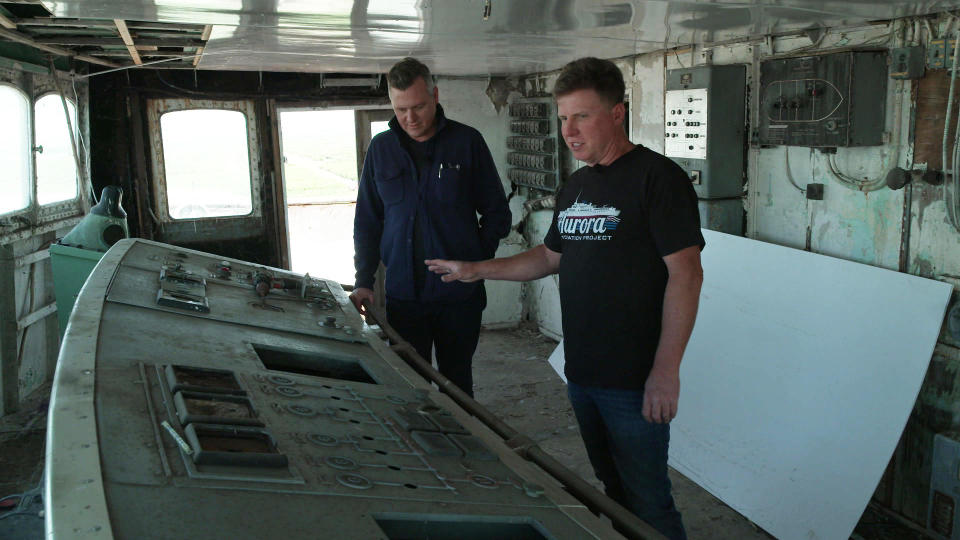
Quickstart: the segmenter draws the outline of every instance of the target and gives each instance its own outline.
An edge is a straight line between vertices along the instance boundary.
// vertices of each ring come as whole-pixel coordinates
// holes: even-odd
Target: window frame
[[[26,96],[29,109],[29,179],[30,202],[28,207],[0,214],[0,243],[14,241],[53,231],[63,233],[82,219],[90,205],[90,170],[87,156],[82,146],[78,148],[83,169],[79,172],[78,196],[74,199],[41,206],[37,204],[36,143],[35,103],[37,99],[47,94],[59,94],[56,81],[47,69],[35,68],[0,67],[0,84],[8,85]],[[68,98],[77,108],[77,125],[75,129],[85,141],[89,139],[88,119],[89,115],[88,86],[86,81],[76,81],[72,87],[78,98],[77,103],[69,97],[70,81],[62,81],[67,76],[58,71],[56,75],[61,77],[61,84],[68,92]]]
[[[77,192],[73,198],[44,204],[39,203],[39,182],[36,150],[32,151],[33,183],[32,201],[37,206],[41,219],[58,216],[65,213],[69,214],[71,209],[76,207],[82,197],[84,186],[81,171],[77,167],[76,159],[73,155],[71,147],[71,158],[74,162]],[[36,106],[39,100],[52,95],[60,98],[61,94],[54,89],[37,93],[31,103],[31,116],[32,120],[31,141],[35,146],[37,139]],[[78,145],[78,153],[82,152],[80,145],[81,132],[79,128],[80,122],[80,110],[78,104],[71,98],[67,96],[62,97],[74,106],[75,118],[71,119],[71,126],[74,131],[72,143]],[[79,165],[83,166],[82,160]]]
[[[259,139],[254,102],[249,100],[231,101],[183,99],[174,98],[147,99],[147,108],[152,174],[153,213],[165,231],[172,231],[186,225],[192,228],[199,223],[210,223],[226,221],[262,220],[263,206],[259,185],[262,176],[261,159],[258,143]],[[234,111],[242,113],[246,121],[246,134],[251,202],[251,213],[240,215],[173,219],[169,212],[166,178],[160,118],[166,113],[190,110],[210,110],[208,109]]]
[[[19,93],[27,105],[27,116],[28,120],[25,134],[28,138],[27,145],[28,150],[27,163],[28,172],[27,177],[29,183],[27,191],[27,205],[21,208],[12,210],[5,212],[0,212],[0,218],[9,218],[29,213],[35,210],[36,206],[36,165],[35,161],[34,110],[34,102],[31,98],[30,94],[18,85],[8,80],[0,79],[0,86],[6,86],[12,88],[15,92]]]

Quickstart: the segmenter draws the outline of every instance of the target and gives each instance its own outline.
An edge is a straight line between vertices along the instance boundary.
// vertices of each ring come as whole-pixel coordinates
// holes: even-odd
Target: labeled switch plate
[[[924,73],[925,58],[924,47],[918,46],[890,49],[890,77],[894,79],[918,79],[923,77]]]

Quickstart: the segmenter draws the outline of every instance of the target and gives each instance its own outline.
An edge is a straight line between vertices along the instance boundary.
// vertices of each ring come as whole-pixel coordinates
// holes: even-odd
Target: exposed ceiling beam
[[[1,14],[0,15],[0,25],[8,29],[15,30],[17,27],[16,23],[15,23],[10,19]]]
[[[153,64],[149,67],[152,69],[195,69],[190,61],[183,61],[179,62],[171,61],[169,62],[159,63]]]
[[[114,38],[83,36],[45,36],[35,38],[37,43],[60,45],[87,46],[124,46],[126,45],[121,38]],[[141,45],[179,47],[196,47],[203,46],[204,42],[198,39],[182,38],[161,39],[145,38],[140,38],[136,44]]]
[[[140,53],[141,59],[155,57],[177,57],[188,56],[190,55],[183,52],[175,51],[159,51],[155,52],[145,51],[139,46],[138,50],[143,52]],[[86,54],[99,57],[129,57],[129,52],[125,50],[118,50],[96,51],[86,51]]]
[[[205,25],[195,24],[169,23],[154,22],[134,22],[128,23],[128,27],[134,30],[145,30],[178,31],[200,33],[203,29]]]
[[[201,39],[205,44],[208,40],[212,32],[212,25],[206,25],[201,35]],[[203,45],[196,50],[196,53],[192,63],[195,68],[198,65],[201,59],[204,49]]]
[[[97,28],[114,28],[115,26],[112,21],[108,21],[68,18],[40,17],[33,17],[31,18],[18,18],[14,20],[18,25],[23,26],[64,27]]]
[[[137,51],[136,47],[124,20],[122,19],[114,19],[114,22],[119,33],[131,57],[136,65],[141,65],[142,61]]]
[[[109,67],[121,67],[121,65],[111,61],[77,53],[68,49],[63,48],[37,42],[32,38],[23,34],[12,30],[0,29],[0,38],[2,38],[17,42],[58,55],[73,57],[80,60]]]
[[[92,28],[103,28],[112,29],[116,27],[112,20],[42,17],[34,17],[32,18],[16,18],[12,20],[19,26],[67,27]],[[204,26],[195,24],[161,23],[157,22],[128,22],[127,27],[132,31],[142,30],[177,31],[199,34],[203,31]]]

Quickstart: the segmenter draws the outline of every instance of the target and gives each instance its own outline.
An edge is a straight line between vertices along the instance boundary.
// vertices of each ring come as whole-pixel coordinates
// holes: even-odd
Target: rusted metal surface
[[[137,228],[142,238],[153,239],[155,223],[150,219],[150,193],[146,159],[147,151],[145,146],[143,129],[141,99],[137,92],[133,92],[126,97],[128,104],[128,111],[133,149],[132,153],[134,161],[134,174],[131,180],[136,204],[138,224]]]
[[[936,70],[928,70],[924,78],[920,79],[918,87],[915,134],[915,149],[914,162],[918,165],[926,163],[928,169],[943,170],[942,157],[942,146],[944,123],[950,84],[949,72],[943,68]],[[956,130],[956,117],[951,119],[948,141],[952,141]],[[960,93],[960,85],[956,85],[954,92],[955,106],[954,111],[958,110],[957,106],[960,102],[956,101]]]
[[[268,124],[273,158],[270,163],[271,185],[274,195],[273,199],[274,203],[272,211],[272,221],[275,232],[275,244],[280,268],[291,269],[289,230],[286,209],[287,203],[283,175],[283,160],[279,121],[279,113],[275,99],[271,99],[266,102],[269,120]]]
[[[12,245],[0,245],[0,416],[6,415],[16,411],[19,404],[19,385],[18,376],[20,363],[19,363],[17,343],[17,325],[14,274],[15,261]]]

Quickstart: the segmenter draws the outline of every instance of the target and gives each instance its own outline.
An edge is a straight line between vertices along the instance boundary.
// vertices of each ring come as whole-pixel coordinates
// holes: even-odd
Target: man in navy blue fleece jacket
[[[438,91],[426,65],[408,57],[392,67],[388,75],[389,96],[396,116],[389,122],[390,129],[373,138],[365,158],[359,187],[354,226],[356,280],[351,299],[361,313],[366,314],[365,305],[373,305],[374,275],[381,260],[386,268],[386,308],[388,322],[429,362],[434,345],[439,371],[472,397],[472,357],[478,341],[482,310],[487,305],[483,283],[443,282],[437,275],[426,271],[425,259],[485,260],[493,256],[500,240],[509,232],[511,217],[502,185],[491,156],[481,134],[473,128],[446,118],[438,101]]]

